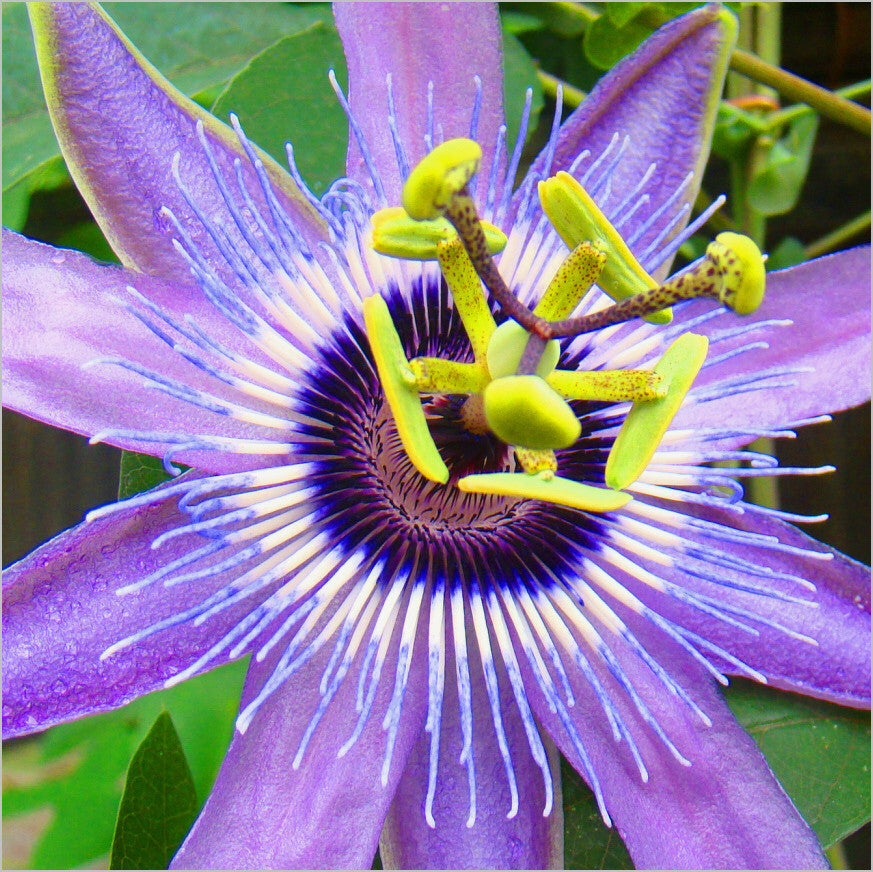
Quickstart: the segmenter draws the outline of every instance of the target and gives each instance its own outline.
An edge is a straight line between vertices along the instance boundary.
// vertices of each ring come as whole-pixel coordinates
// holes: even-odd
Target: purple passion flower
[[[734,674],[848,705],[870,706],[868,570],[800,533],[789,521],[812,521],[745,502],[743,477],[826,472],[787,468],[743,447],[760,436],[778,437],[869,398],[869,252],[859,248],[767,276],[767,298],[745,319],[710,300],[683,302],[667,315],[627,321],[560,340],[550,372],[530,371],[563,403],[546,437],[540,393],[521,417],[514,388],[482,412],[495,324],[506,318],[487,298],[446,226],[436,228],[416,260],[376,252],[371,218],[401,204],[408,175],[438,143],[462,136],[482,146],[472,199],[497,238],[496,269],[522,304],[585,316],[606,309],[609,269],[651,288],[664,279],[676,250],[709,216],[685,225],[699,182],[735,28],[729,13],[707,6],[669,23],[610,73],[562,125],[557,111],[550,139],[517,190],[512,190],[523,142],[505,142],[499,22],[490,4],[349,4],[335,10],[349,65],[347,173],[319,201],[297,175],[289,148],[290,175],[248,141],[235,118],[228,128],[173,89],[95,6],[34,4],[31,10],[48,104],[69,170],[125,267],[110,267],[3,231],[4,404],[33,418],[191,468],[153,491],[97,511],[6,571],[4,579],[4,736],[17,736],[118,705],[232,659],[252,654],[235,735],[207,804],[173,862],[179,868],[369,867],[378,843],[386,867],[560,867],[562,827],[556,746],[583,776],[640,868],[825,868],[818,843],[716,690]],[[598,286],[583,296],[559,215],[542,205],[560,172],[595,202],[607,247]],[[697,350],[658,370],[679,341]],[[653,424],[647,411],[668,397],[675,408]],[[670,393],[668,384],[680,370],[688,384]],[[631,449],[616,448],[632,421]]]

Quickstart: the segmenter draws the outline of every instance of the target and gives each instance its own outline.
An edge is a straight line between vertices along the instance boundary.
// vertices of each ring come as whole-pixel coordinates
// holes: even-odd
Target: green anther
[[[363,311],[367,335],[387,402],[394,419],[403,446],[412,463],[425,478],[445,484],[449,477],[448,469],[439,454],[430,433],[415,385],[415,378],[406,359],[400,339],[395,329],[386,303],[380,296],[376,295],[363,300]],[[413,387],[408,382],[411,374],[413,381]]]
[[[496,326],[494,319],[484,294],[480,280],[461,242],[458,237],[448,241],[437,243],[437,250],[440,266],[469,339],[477,362],[485,362],[488,345]]]
[[[523,327],[513,320],[507,320],[494,331],[488,344],[486,356],[488,370],[492,379],[516,373],[530,335]],[[560,343],[556,340],[552,340],[547,343],[536,369],[536,375],[544,378],[555,369],[560,356]]]
[[[657,399],[666,396],[666,385],[663,379],[657,372],[645,370],[625,370],[579,371],[556,370],[545,378],[547,383],[566,399],[600,401],[605,402],[644,401]]]
[[[541,378],[535,375],[508,375],[490,382],[483,393],[485,417],[491,430],[502,440],[511,445],[534,449],[557,449],[567,447],[577,440],[581,433],[581,425],[569,405]]]
[[[534,311],[534,315],[553,321],[558,321],[570,316],[586,293],[599,278],[607,257],[603,250],[589,242],[585,241],[576,246],[559,267]]]
[[[457,239],[457,233],[445,217],[420,221],[412,219],[402,207],[389,207],[378,211],[371,217],[372,237],[372,247],[381,254],[395,258],[427,261],[438,259],[437,246],[439,242]],[[491,223],[483,221],[482,225],[489,253],[496,254],[503,250],[507,241],[506,235]]]
[[[459,138],[446,141],[433,149],[412,171],[403,187],[402,198],[403,207],[412,218],[417,220],[432,219],[442,215],[454,195],[461,191],[478,169],[482,154],[481,147],[473,140]]]
[[[605,472],[605,482],[610,488],[621,490],[633,483],[643,472],[648,465],[667,429],[680,407],[705,359],[708,347],[708,339],[700,335],[685,332],[670,345],[654,368],[654,372],[662,376],[667,395],[663,398],[634,404],[622,425],[608,457]]]
[[[658,283],[646,273],[621,237],[581,185],[569,174],[562,171],[555,176],[539,183],[538,189],[543,208],[556,230],[570,249],[587,240],[602,248],[608,256],[597,284],[616,302],[658,287]],[[668,324],[673,318],[668,308],[645,316],[645,320],[658,324]]]
[[[411,360],[409,366],[415,378],[415,388],[419,393],[450,394],[468,394],[481,393],[489,382],[488,374],[484,366],[474,363],[462,363],[434,357],[419,357]]]
[[[724,232],[719,234],[707,248],[706,255],[721,272],[722,286],[719,295],[720,300],[739,315],[749,314],[757,309],[763,299],[765,287],[765,271],[764,260],[755,242],[747,236],[731,232]]]
[[[458,480],[458,488],[465,492],[535,499],[582,510],[601,513],[619,509],[630,501],[630,495],[612,490],[590,486],[558,476],[529,475],[522,473],[490,473],[470,475]]]

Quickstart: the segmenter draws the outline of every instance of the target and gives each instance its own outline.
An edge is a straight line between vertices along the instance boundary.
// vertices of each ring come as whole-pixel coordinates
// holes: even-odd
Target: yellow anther
[[[446,141],[435,148],[412,170],[403,188],[402,197],[403,206],[410,217],[417,220],[432,219],[442,215],[454,195],[460,192],[478,169],[482,155],[481,147],[473,140],[459,138]]]
[[[423,476],[433,481],[444,483],[448,481],[449,473],[430,434],[415,386],[415,376],[411,371],[385,301],[377,295],[365,299],[362,304],[367,335],[385,397],[396,425],[403,446],[412,463]]]
[[[657,288],[658,284],[640,265],[621,236],[611,224],[581,185],[569,174],[562,171],[555,176],[539,183],[538,190],[543,208],[556,230],[571,250],[586,240],[602,248],[607,257],[598,281],[599,286],[615,301]],[[659,324],[669,323],[673,316],[668,309],[645,315],[646,320]]]
[[[708,347],[708,338],[688,332],[681,335],[669,346],[653,370],[663,378],[667,393],[661,398],[634,404],[621,427],[608,457],[605,472],[605,482],[611,488],[622,490],[630,485],[644,472],[697,375],[705,359]]]
[[[378,211],[371,217],[372,246],[378,253],[401,259],[424,260],[436,260],[438,256],[437,244],[457,238],[457,233],[447,219],[440,217],[435,219],[418,221],[411,219],[403,207],[389,207]],[[503,250],[507,241],[506,235],[491,223],[483,221],[482,225],[489,253],[496,254]]]
[[[542,473],[535,475],[512,473],[486,473],[466,476],[458,480],[458,487],[461,491],[476,493],[535,499],[592,512],[605,512],[617,510],[630,501],[631,495],[603,488],[595,487],[558,476],[549,477]]]

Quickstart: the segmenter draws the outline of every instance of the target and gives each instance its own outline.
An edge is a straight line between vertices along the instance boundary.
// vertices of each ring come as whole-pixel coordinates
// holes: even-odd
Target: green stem
[[[739,74],[773,88],[781,94],[791,99],[808,105],[824,116],[850,127],[870,137],[871,132],[871,114],[870,110],[761,59],[755,55],[737,48],[733,53],[730,63],[730,68]]]
[[[721,208],[712,215],[705,226],[707,226],[717,233],[724,231],[733,231],[736,226],[736,221]],[[705,189],[701,188],[695,200],[693,210],[693,214],[698,215],[705,211],[711,205],[715,198],[710,195]]]
[[[784,124],[811,112],[815,111],[811,106],[804,104],[797,104],[771,113],[767,117],[766,126],[768,130],[772,131]],[[841,88],[832,93],[842,98],[853,99],[865,96],[870,93],[871,87],[870,79]]]
[[[825,854],[833,870],[846,870],[850,868],[844,847],[842,841],[837,843],[825,850]]]
[[[755,54],[739,49],[735,50],[733,60],[739,53],[748,55],[777,70],[781,55],[781,3],[769,3],[746,8],[749,15],[750,47]],[[747,190],[751,180],[766,159],[767,150],[760,134],[753,141],[746,155],[745,165],[742,169],[743,230],[760,248],[764,249],[767,227],[767,219],[748,204]],[[780,500],[777,479],[773,477],[751,478],[747,485],[748,499],[756,504],[778,509]],[[776,454],[774,439],[762,438],[753,442],[750,448],[772,456]],[[775,96],[768,82],[752,81],[746,92]],[[731,67],[736,70],[732,59]]]
[[[871,225],[871,213],[869,210],[807,246],[804,251],[805,257],[811,259],[835,250],[854,237],[869,229]]]
[[[537,70],[537,76],[545,96],[556,99],[558,85],[562,86],[563,94],[563,104],[571,108],[575,108],[580,105],[586,96],[585,92],[549,73],[542,70]]]

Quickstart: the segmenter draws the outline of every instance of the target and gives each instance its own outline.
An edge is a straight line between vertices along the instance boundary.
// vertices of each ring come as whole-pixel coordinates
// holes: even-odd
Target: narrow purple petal
[[[392,78],[398,136],[410,168],[426,154],[428,83],[433,82],[434,141],[471,136],[471,117],[476,96],[475,75],[481,79],[482,93],[476,139],[483,147],[483,164],[478,177],[487,181],[499,127],[503,122],[503,84],[500,25],[495,4],[488,3],[341,3],[334,6],[335,18],[344,45],[349,71],[349,98],[352,112],[366,139],[390,204],[399,203],[403,177],[395,155],[395,145],[388,121],[388,73]],[[351,134],[347,161],[348,175],[366,185],[372,191],[373,186],[356,139]]]
[[[720,602],[747,609],[815,639],[816,645],[792,637],[776,629],[757,624],[758,636],[747,634],[692,609],[665,603],[659,612],[712,641],[763,674],[771,685],[854,707],[869,708],[871,699],[870,662],[870,569],[815,540],[781,520],[747,512],[743,516],[714,507],[700,510],[702,518],[734,528],[775,537],[782,544],[827,556],[831,559],[709,539],[702,540],[754,565],[815,584],[816,592],[808,592],[789,579],[755,577],[719,566],[718,573],[730,583],[758,585],[816,603],[815,607],[746,593],[721,586],[717,588],[693,576],[659,567],[660,575],[687,588],[716,596]],[[740,674],[734,666],[718,661],[725,674]]]
[[[751,737],[741,728],[714,687],[714,682],[666,640],[661,640],[657,659],[688,691],[714,723],[708,728],[659,684],[646,667],[630,656],[621,659],[627,672],[661,725],[692,765],[688,767],[678,763],[618,693],[612,695],[631,727],[649,772],[649,783],[642,782],[625,743],[615,743],[603,713],[577,672],[571,675],[577,705],[570,711],[600,780],[609,812],[637,868],[674,869],[821,869],[829,868],[814,835],[778,783]],[[568,759],[582,774],[585,770],[567,734],[536,690],[530,699],[537,715]],[[631,619],[627,622],[645,638],[646,630]]]
[[[453,663],[449,663],[439,743],[440,758],[433,814],[436,828],[428,827],[424,815],[429,770],[430,734],[423,733],[414,747],[387,818],[380,845],[382,861],[388,869],[534,869],[563,868],[563,826],[559,779],[554,778],[555,798],[551,815],[543,817],[545,794],[542,773],[531,757],[520,716],[508,684],[504,684],[500,699],[504,725],[518,783],[520,804],[517,816],[506,819],[512,801],[495,735],[485,684],[478,667],[472,668],[473,750],[477,784],[476,820],[472,827],[467,827],[470,801],[466,770],[458,760],[463,744]],[[550,761],[554,777],[559,771],[556,753]]]
[[[193,535],[177,538],[155,551],[150,546],[155,537],[188,520],[171,499],[150,507],[121,511],[91,523],[84,523],[61,534],[3,572],[3,733],[5,738],[35,732],[65,721],[117,707],[141,695],[160,688],[167,678],[195,662],[223,631],[236,624],[247,605],[222,611],[198,628],[189,622],[154,635],[101,661],[99,656],[111,645],[199,601],[227,582],[221,574],[195,584],[165,588],[160,582],[124,596],[116,595],[117,588],[141,579],[199,543]]]
[[[337,758],[337,750],[351,733],[357,719],[355,694],[357,658],[315,732],[297,771],[292,766],[301,739],[321,699],[319,685],[331,646],[326,646],[263,704],[245,734],[236,734],[203,811],[170,866],[174,869],[302,869],[323,868],[354,869],[371,868],[382,825],[408,755],[423,728],[426,706],[426,672],[420,644],[413,660],[399,731],[386,787],[379,782],[386,742],[381,715],[391,695],[397,653],[388,656],[372,713],[361,736],[345,757]],[[270,676],[277,658],[273,655],[262,664],[252,661],[243,692],[242,706],[252,699]]]
[[[100,358],[123,358],[199,391],[216,391],[215,380],[181,357],[123,307],[130,285],[180,323],[189,315],[218,342],[243,350],[249,359],[264,359],[208,302],[200,290],[177,286],[115,266],[98,264],[81,254],[35,242],[3,229],[3,402],[8,407],[49,424],[90,436],[109,428],[247,438],[275,438],[275,432],[200,408],[148,386],[145,378],[115,365],[82,366]],[[180,452],[178,460],[214,472],[231,471],[275,462],[275,458],[201,452]],[[128,439],[109,439],[117,446],[161,455],[167,446]]]
[[[635,244],[635,250],[642,250],[666,225],[674,223],[683,204],[693,203],[708,154],[716,110],[736,32],[736,23],[732,14],[710,3],[664,25],[638,49],[606,74],[576,111],[562,125],[550,167],[546,166],[548,149],[541,153],[528,172],[533,175],[550,175],[569,168],[584,148],[595,158],[606,149],[614,135],[630,138],[626,153],[612,175],[612,200],[617,203],[638,183],[652,162],[658,167],[639,195],[650,194],[652,204],[660,204],[679,187],[690,173],[694,177],[681,196]],[[643,218],[636,217],[621,229],[629,237]],[[523,183],[514,200],[517,209],[525,187]]]
[[[172,225],[160,212],[162,206],[170,207],[203,250],[211,251],[211,244],[179,190],[171,172],[172,158],[179,153],[181,176],[207,215],[227,215],[227,208],[216,187],[196,131],[196,121],[201,120],[222,172],[233,179],[233,159],[241,157],[249,186],[260,206],[263,202],[254,173],[233,131],[176,90],[132,45],[98,6],[80,3],[35,4],[31,11],[46,98],[65,160],[76,183],[116,253],[127,266],[187,284],[192,282],[187,267],[171,246]],[[323,223],[288,176],[270,157],[259,151],[278,198],[309,244],[328,238]]]
[[[787,319],[793,322],[790,326],[770,326],[719,345],[718,353],[752,342],[765,341],[768,347],[749,350],[737,358],[703,369],[695,385],[702,388],[735,374],[738,360],[746,373],[785,367],[811,370],[790,375],[794,386],[759,390],[752,394],[726,392],[724,396],[683,409],[676,419],[675,427],[718,426],[770,427],[852,407],[870,399],[870,248],[865,246],[826,256],[792,268],[768,274],[766,296],[760,309],[751,317],[757,320]],[[727,315],[696,329],[709,333],[729,326]],[[700,311],[696,306],[689,314]]]

